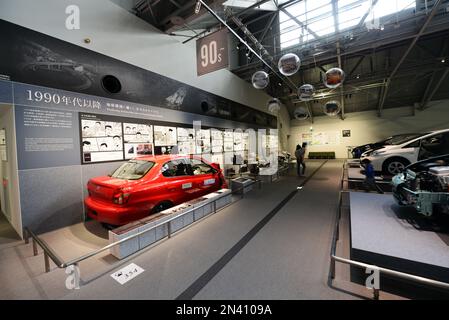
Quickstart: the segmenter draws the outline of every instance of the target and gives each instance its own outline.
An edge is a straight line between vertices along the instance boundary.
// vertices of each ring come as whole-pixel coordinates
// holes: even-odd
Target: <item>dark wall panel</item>
[[[155,73],[98,53],[49,36],[5,21],[0,19],[0,42],[9,44],[0,50],[0,74],[9,76],[10,80],[104,97],[198,114],[204,114],[220,118],[276,128],[276,117],[241,104]],[[122,89],[116,93],[110,93],[105,90],[102,80],[107,75],[118,77]]]

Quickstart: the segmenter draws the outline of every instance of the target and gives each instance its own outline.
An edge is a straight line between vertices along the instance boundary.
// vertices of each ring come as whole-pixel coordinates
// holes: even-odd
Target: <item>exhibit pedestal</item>
[[[211,193],[204,196],[181,204],[170,208],[159,213],[137,221],[128,224],[113,230],[109,231],[109,243],[113,243],[138,233],[144,232],[136,237],[115,246],[110,249],[110,253],[119,259],[122,259],[144,248],[149,246],[166,237],[186,227],[196,221],[231,203],[232,201],[232,192],[228,189],[222,189],[215,192]]]
[[[277,172],[275,174],[265,175],[259,175],[258,178],[259,178],[261,182],[266,183],[271,183],[277,180],[278,180],[279,176]]]
[[[350,232],[351,237],[350,258],[357,261],[439,281],[449,283],[449,226],[428,219],[416,213],[415,208],[398,206],[391,195],[350,192]],[[415,282],[410,282],[382,276],[380,285],[382,290],[393,292],[399,290],[404,291],[408,294],[416,294],[434,297],[449,297],[449,292],[430,286],[421,285]],[[361,268],[351,267],[351,279],[364,285],[367,275]],[[404,295],[403,291],[398,293]]]
[[[140,226],[142,226],[142,221],[136,221],[113,230],[109,230],[109,243],[113,243],[121,240],[127,237],[137,234]],[[136,252],[140,249],[138,236],[129,240],[117,245],[113,246],[110,250],[111,254],[118,258],[118,259],[122,259]]]
[[[231,181],[231,187],[232,191],[236,194],[244,194],[252,190],[253,188],[254,181],[252,179],[240,177],[239,178],[233,179]]]

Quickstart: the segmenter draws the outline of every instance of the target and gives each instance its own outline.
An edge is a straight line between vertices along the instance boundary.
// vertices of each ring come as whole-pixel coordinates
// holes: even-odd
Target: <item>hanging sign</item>
[[[213,33],[200,39],[196,41],[197,61],[197,72],[198,76],[200,76],[214,71],[228,67],[228,33],[226,29],[221,30]]]

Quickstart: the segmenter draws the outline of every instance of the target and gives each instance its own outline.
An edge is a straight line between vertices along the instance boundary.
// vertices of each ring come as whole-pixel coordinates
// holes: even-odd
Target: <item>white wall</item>
[[[22,224],[20,207],[18,177],[17,172],[17,160],[16,141],[14,123],[15,125],[14,116],[14,107],[7,105],[0,105],[0,128],[4,128],[6,132],[7,161],[0,161],[0,187],[1,209],[13,227],[19,235],[22,235]],[[6,189],[7,196],[5,198],[3,179],[7,180]]]
[[[338,131],[340,135],[340,145],[316,146],[309,146],[308,151],[336,151],[336,158],[343,158],[347,157],[347,146],[354,146],[361,145],[366,143],[378,141],[395,134],[415,132],[425,132],[431,130],[449,128],[449,100],[429,102],[429,108],[422,111],[417,111],[413,117],[413,107],[408,107],[389,109],[384,110],[382,118],[377,117],[376,111],[352,113],[346,114],[346,119],[342,121],[338,118],[325,116],[315,117],[314,122],[293,120],[291,122],[291,134],[289,146],[289,150],[293,152],[297,143],[302,143],[301,134],[310,132],[310,127],[312,127],[314,132],[331,132]],[[351,137],[347,138],[341,137],[341,131],[346,129],[351,130]]]
[[[236,76],[228,70],[224,69],[198,77],[196,73],[196,44],[193,40],[184,45],[173,37],[167,35],[108,0],[17,0],[11,1],[1,0],[0,5],[0,18],[98,52],[185,83],[204,90],[263,111],[267,111],[266,106],[269,96],[262,91],[254,89],[250,84]],[[72,4],[79,5],[81,20],[80,30],[68,30],[65,26],[66,15],[65,10],[67,6]],[[290,119],[284,115],[280,118],[286,128]],[[83,43],[85,38],[91,38],[91,44]]]

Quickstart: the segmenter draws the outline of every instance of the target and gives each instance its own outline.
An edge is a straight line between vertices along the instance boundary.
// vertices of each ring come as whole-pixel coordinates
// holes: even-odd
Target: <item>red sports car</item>
[[[84,201],[88,216],[103,223],[114,225],[122,225],[130,222],[164,210],[170,207],[184,202],[227,187],[226,181],[218,164],[207,162],[199,156],[162,155],[160,156],[142,156],[124,163],[110,175],[90,179],[87,185],[89,195]]]

